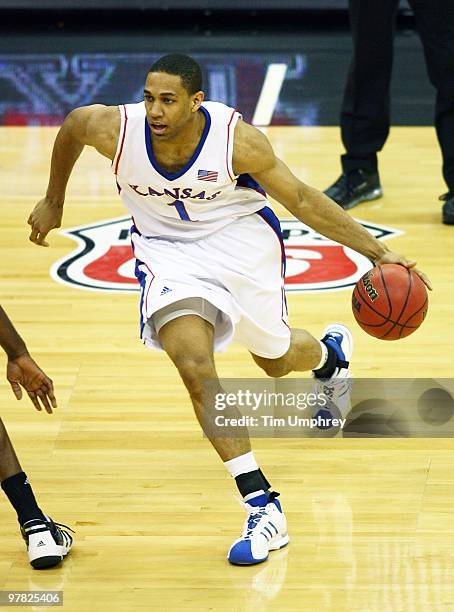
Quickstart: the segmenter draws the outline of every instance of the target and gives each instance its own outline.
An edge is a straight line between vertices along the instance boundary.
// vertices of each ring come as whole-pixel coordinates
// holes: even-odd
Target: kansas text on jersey
[[[162,237],[181,240],[191,240],[206,236],[228,225],[237,218],[253,213],[263,208],[267,203],[265,194],[258,184],[248,175],[234,176],[232,165],[234,130],[240,114],[232,108],[218,102],[203,102],[200,111],[205,115],[205,125],[200,141],[188,163],[176,173],[170,173],[159,167],[153,153],[152,134],[146,119],[145,103],[120,105],[121,124],[117,149],[112,165],[120,194],[138,229],[144,236]]]

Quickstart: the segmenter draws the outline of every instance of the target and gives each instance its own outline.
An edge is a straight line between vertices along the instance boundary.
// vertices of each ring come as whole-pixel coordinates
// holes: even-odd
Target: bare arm
[[[98,104],[75,109],[67,116],[55,140],[52,155],[49,182],[45,197],[38,203],[28,219],[28,223],[32,228],[30,240],[36,244],[43,246],[48,246],[44,239],[49,231],[61,225],[66,188],[73,168],[85,145],[93,146],[100,153],[110,159],[114,158],[117,144],[120,122],[118,107],[108,107]]]
[[[320,191],[305,184],[296,178],[282,161],[276,157],[268,140],[259,130],[239,120],[235,132],[233,164],[235,174],[247,173],[252,174],[269,195],[279,202],[298,219],[326,237],[351,248],[378,264],[389,263],[399,263],[407,267],[414,267],[417,263],[390,251],[384,244],[375,238],[338,205]],[[423,272],[415,270],[430,289],[430,282]]]
[[[14,359],[27,352],[27,349],[25,343],[17,331],[2,307],[0,305],[0,344],[7,355],[9,359]]]

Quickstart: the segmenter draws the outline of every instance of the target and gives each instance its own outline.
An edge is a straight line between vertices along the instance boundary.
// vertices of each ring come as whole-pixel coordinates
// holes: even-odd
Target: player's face
[[[147,120],[154,137],[164,140],[172,139],[177,136],[193,117],[197,111],[203,99],[203,93],[199,92],[190,96],[179,76],[158,72],[154,72],[147,75],[144,91],[144,96]]]

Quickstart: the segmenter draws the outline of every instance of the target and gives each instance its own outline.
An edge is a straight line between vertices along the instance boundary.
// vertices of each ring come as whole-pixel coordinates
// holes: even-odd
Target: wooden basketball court
[[[54,128],[4,128],[0,128],[1,219],[0,242],[1,302],[28,343],[32,355],[54,380],[59,406],[54,415],[36,413],[27,398],[17,403],[4,378],[0,388],[0,413],[10,433],[23,467],[31,480],[40,505],[56,520],[75,528],[75,547],[62,567],[41,572],[30,569],[12,509],[5,499],[0,505],[0,590],[63,590],[65,610],[217,610],[438,611],[454,609],[454,442],[449,439],[332,439],[322,440],[276,439],[252,441],[257,458],[280,495],[289,521],[291,544],[262,565],[242,568],[228,565],[225,553],[241,530],[245,514],[235,500],[236,486],[198,428],[187,394],[165,354],[146,351],[138,338],[138,295],[85,291],[56,283],[49,275],[50,265],[75,249],[75,242],[54,232],[47,250],[28,242],[27,215],[45,192]],[[360,377],[451,377],[454,370],[452,342],[454,255],[454,229],[443,225],[437,196],[443,192],[440,156],[433,128],[393,128],[380,165],[385,198],[354,208],[353,216],[402,230],[403,235],[388,240],[387,245],[418,260],[433,282],[428,316],[420,330],[405,340],[389,343],[368,337],[354,322],[350,307],[350,291],[288,296],[291,323],[319,334],[327,322],[338,320],[349,324],[355,336],[354,375]],[[339,174],[339,128],[272,127],[267,132],[277,152],[301,179],[323,190]],[[68,192],[63,227],[73,227],[125,215],[107,160],[87,149],[76,167]],[[236,344],[217,359],[220,377],[264,377],[244,349]]]

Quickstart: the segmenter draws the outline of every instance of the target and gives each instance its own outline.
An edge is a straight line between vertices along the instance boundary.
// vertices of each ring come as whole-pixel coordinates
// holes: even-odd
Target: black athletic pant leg
[[[454,0],[408,0],[415,13],[418,30],[423,44],[429,78],[437,92],[435,114],[435,125],[443,160],[443,175],[450,192],[454,192]]]
[[[390,120],[390,97],[389,93],[393,59],[393,45],[396,17],[399,0],[350,0],[349,7],[354,50],[343,100],[341,115],[341,132],[346,154],[342,156],[342,165],[345,173],[360,167],[373,172],[377,167],[377,151],[381,150],[388,136]]]

